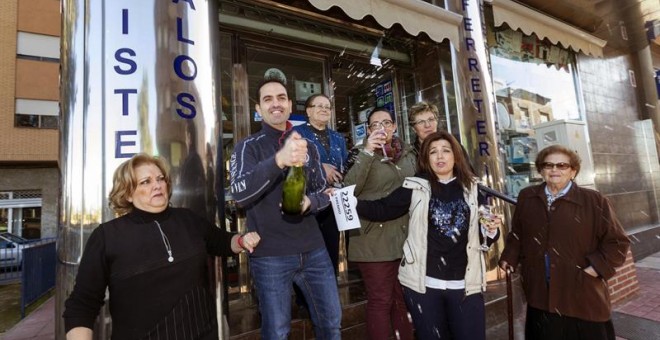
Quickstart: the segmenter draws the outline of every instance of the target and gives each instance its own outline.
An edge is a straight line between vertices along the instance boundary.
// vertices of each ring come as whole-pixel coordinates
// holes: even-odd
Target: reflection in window
[[[499,96],[515,101],[523,101],[530,104],[534,104],[536,108],[532,114],[533,123],[539,123],[543,120],[566,119],[579,120],[581,116],[579,111],[574,80],[574,67],[572,63],[561,68],[528,62],[508,59],[495,55],[491,55],[495,91],[499,102]]]
[[[41,207],[35,207],[31,208],[25,208],[21,209],[22,219],[21,232],[21,236],[28,239],[36,239],[41,237]]]
[[[540,40],[534,35],[527,35],[504,26],[499,28],[491,28],[488,37],[489,49],[491,57],[496,104],[497,125],[500,139],[501,151],[506,154],[506,188],[509,195],[516,197],[521,189],[529,185],[540,183],[542,179],[534,165],[535,158],[542,143],[538,141],[537,131],[563,127],[565,121],[578,121],[582,119],[576,85],[575,53],[547,40]]]
[[[21,190],[19,191],[10,191],[0,192],[0,232],[7,232],[30,239],[41,237],[41,192],[38,190]]]
[[[59,116],[49,116],[34,114],[15,114],[15,126],[18,127],[34,128],[53,129],[57,129],[59,125]]]
[[[42,128],[53,129],[57,129],[59,124],[59,117],[55,116],[42,116],[41,118],[41,122],[40,127]]]
[[[8,231],[8,227],[9,209],[7,208],[0,208],[0,233],[2,232],[6,232]]]
[[[39,125],[38,115],[31,115],[17,114],[15,117],[15,125],[18,127],[32,127],[37,128]]]

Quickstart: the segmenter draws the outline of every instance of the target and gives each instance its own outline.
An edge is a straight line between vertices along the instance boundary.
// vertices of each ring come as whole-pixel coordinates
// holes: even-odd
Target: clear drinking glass
[[[487,233],[486,235],[487,230],[486,225],[492,221],[496,217],[492,212],[492,207],[489,205],[480,205],[478,209],[479,216],[480,230],[482,235],[483,241],[478,248],[483,251],[488,251],[490,247],[487,243]]]
[[[382,151],[383,153],[383,157],[381,160],[381,162],[390,162],[392,159],[388,156],[386,151],[385,144],[381,144]],[[379,131],[379,133],[383,134],[385,137],[386,139],[387,137],[387,133],[384,127],[382,127]]]

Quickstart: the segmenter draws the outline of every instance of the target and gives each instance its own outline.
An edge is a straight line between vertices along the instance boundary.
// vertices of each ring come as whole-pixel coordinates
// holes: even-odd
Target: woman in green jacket
[[[401,286],[397,279],[399,261],[402,257],[402,245],[407,235],[408,221],[408,214],[386,222],[377,222],[361,219],[361,229],[350,231],[348,259],[356,263],[362,275],[367,293],[367,325],[369,338],[373,340],[388,339],[394,330],[400,340],[413,339],[413,329],[403,297]],[[383,108],[376,108],[368,116],[368,139],[354,150],[354,163],[344,178],[345,185],[357,185],[353,194],[360,199],[373,200],[386,196],[402,185],[405,177],[414,175],[416,167],[416,158],[410,146],[394,135],[396,127],[392,113]]]

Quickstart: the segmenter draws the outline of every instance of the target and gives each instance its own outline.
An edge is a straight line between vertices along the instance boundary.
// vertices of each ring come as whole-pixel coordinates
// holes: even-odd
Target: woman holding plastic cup
[[[405,179],[403,186],[386,197],[373,201],[358,200],[357,211],[359,215],[374,220],[385,220],[410,215],[408,235],[403,246],[403,257],[399,265],[398,278],[403,286],[403,292],[419,339],[485,339],[485,308],[482,293],[486,287],[484,251],[480,248],[483,240],[488,247],[497,240],[502,222],[501,215],[491,213],[488,209],[479,210],[480,203],[485,203],[485,199],[478,193],[476,180],[458,142],[452,135],[444,131],[430,134],[422,144],[418,158],[419,175]]]

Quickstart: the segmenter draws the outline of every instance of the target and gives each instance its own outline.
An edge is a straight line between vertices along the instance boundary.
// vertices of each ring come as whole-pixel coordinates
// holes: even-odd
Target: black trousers
[[[485,340],[486,336],[484,296],[480,293],[465,296],[465,289],[436,289],[427,287],[424,295],[404,286],[403,291],[405,300],[415,328],[417,339],[422,340],[444,339],[461,340]]]
[[[593,322],[549,312],[531,307],[527,305],[527,312],[525,330],[525,338],[528,340],[615,340],[615,334],[613,324],[611,320],[604,322]]]
[[[329,207],[318,213],[316,218],[320,228],[325,244],[336,274],[338,271],[339,244],[340,237],[332,207]]]

